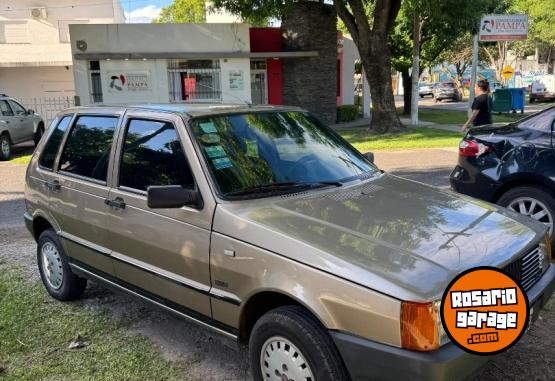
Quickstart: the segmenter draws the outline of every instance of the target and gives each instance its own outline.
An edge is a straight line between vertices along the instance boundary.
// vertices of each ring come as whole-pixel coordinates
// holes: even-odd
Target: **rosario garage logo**
[[[124,86],[126,82],[126,77],[122,74],[118,75],[114,75],[110,76],[110,88],[115,89],[119,91],[122,91]]]
[[[498,353],[507,349],[518,341],[525,331],[529,321],[529,304],[526,294],[520,285],[504,272],[496,268],[490,267],[479,267],[464,272],[457,276],[447,288],[443,296],[441,308],[441,316],[443,325],[448,336],[455,344],[465,351],[476,354],[487,355]]]

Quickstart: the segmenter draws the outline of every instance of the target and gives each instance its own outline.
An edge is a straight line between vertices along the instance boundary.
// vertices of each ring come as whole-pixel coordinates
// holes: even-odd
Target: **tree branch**
[[[368,17],[365,10],[361,0],[347,0],[351,9],[359,31],[363,35],[367,35],[370,30],[369,24]]]
[[[352,37],[358,42],[359,37],[359,33],[357,24],[354,17],[349,11],[342,0],[334,0],[334,6],[337,13],[347,28]]]

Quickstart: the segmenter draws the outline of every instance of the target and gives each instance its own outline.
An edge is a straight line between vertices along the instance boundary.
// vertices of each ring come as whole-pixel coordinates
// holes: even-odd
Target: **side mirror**
[[[170,185],[166,186],[149,186],[147,189],[147,203],[148,207],[153,209],[172,208],[180,208],[184,206],[188,206],[198,208],[202,208],[203,204],[202,198],[200,192],[195,189],[186,189],[179,185]]]
[[[366,152],[368,153],[364,153],[363,156],[372,163],[374,163],[374,154],[371,152]]]
[[[30,115],[34,115],[35,113],[35,111],[31,109],[27,109],[27,114]]]

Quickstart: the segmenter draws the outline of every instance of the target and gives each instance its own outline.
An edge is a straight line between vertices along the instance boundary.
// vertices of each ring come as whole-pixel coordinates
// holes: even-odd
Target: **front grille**
[[[540,279],[542,272],[542,253],[539,247],[524,255],[508,265],[505,269],[516,281],[520,283],[523,288],[527,290],[531,287]]]

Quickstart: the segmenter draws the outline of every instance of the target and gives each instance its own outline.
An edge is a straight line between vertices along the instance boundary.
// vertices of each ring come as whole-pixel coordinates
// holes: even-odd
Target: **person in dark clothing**
[[[471,108],[472,112],[469,118],[463,127],[463,131],[467,129],[470,124],[474,126],[486,125],[492,123],[491,108],[491,99],[489,95],[489,83],[486,79],[477,81],[475,88],[475,93],[476,95]]]

